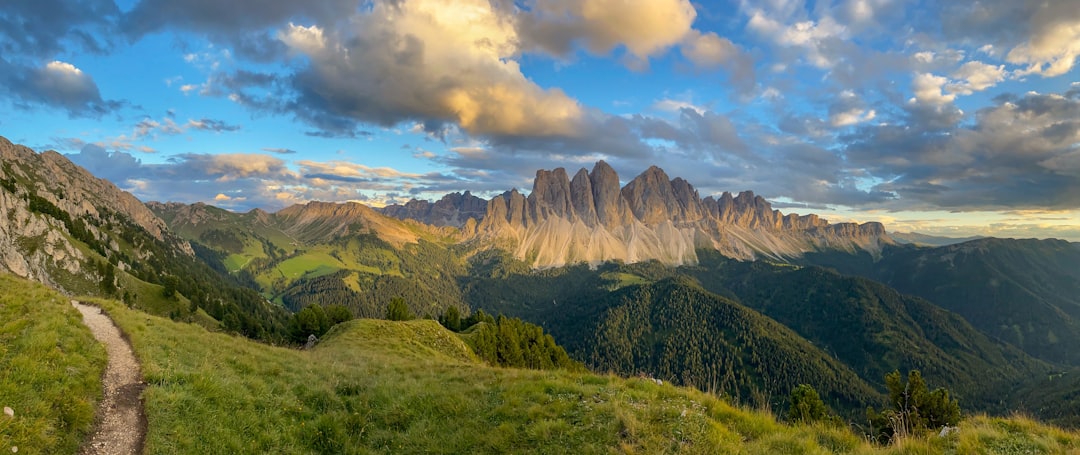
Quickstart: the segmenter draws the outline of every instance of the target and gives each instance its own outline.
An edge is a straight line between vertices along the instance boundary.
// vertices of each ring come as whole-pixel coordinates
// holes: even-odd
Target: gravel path
[[[97,307],[85,305],[73,300],[71,304],[82,313],[84,322],[90,329],[94,337],[106,347],[108,362],[103,380],[104,394],[103,399],[99,405],[96,428],[81,450],[81,455],[124,455],[141,453],[145,435],[146,420],[140,395],[144,385],[141,381],[140,368],[129,343],[123,337],[110,318]]]

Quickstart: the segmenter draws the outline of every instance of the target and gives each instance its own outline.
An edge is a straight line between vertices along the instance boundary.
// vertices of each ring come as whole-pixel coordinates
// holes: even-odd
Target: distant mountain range
[[[926,246],[943,246],[967,242],[973,240],[985,238],[981,236],[974,236],[958,238],[942,236],[937,236],[913,232],[906,233],[898,232],[889,232],[889,236],[895,241],[901,244],[912,244]]]

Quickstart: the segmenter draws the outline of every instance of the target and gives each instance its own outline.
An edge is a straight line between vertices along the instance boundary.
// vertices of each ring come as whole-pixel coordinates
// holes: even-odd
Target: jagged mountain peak
[[[487,209],[487,202],[467,191],[447,194],[434,203],[426,200],[412,199],[403,205],[395,204],[378,209],[382,214],[400,219],[410,219],[426,224],[440,227],[445,226],[464,227],[470,218],[476,222],[481,221]]]
[[[747,259],[763,256],[779,259],[798,257],[805,252],[821,249],[867,250],[876,254],[882,244],[891,242],[879,224],[830,224],[814,215],[785,215],[773,209],[768,201],[750,191],[703,198],[691,183],[680,177],[672,179],[659,166],[651,166],[620,189],[618,174],[605,161],[598,161],[590,173],[581,168],[571,179],[564,168],[537,171],[532,192],[525,198],[514,192],[498,196],[489,202],[485,221],[479,225],[476,234],[486,238],[503,237],[514,246],[518,258],[533,258],[533,265],[539,267],[556,266],[571,262],[597,262],[611,260],[630,262],[653,259],[675,264],[696,262],[696,248],[712,248],[732,257]]]

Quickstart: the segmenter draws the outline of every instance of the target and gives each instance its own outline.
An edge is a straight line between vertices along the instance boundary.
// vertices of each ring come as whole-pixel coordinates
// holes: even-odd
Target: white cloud
[[[814,66],[824,69],[830,68],[837,63],[836,57],[832,55],[827,48],[827,43],[833,40],[841,40],[846,39],[848,32],[847,27],[828,16],[824,17],[817,21],[805,20],[786,25],[771,17],[761,10],[757,10],[752,13],[747,25],[748,28],[763,37],[770,39],[776,44],[782,47],[798,48],[803,51],[808,62]]]
[[[913,54],[913,59],[917,62],[924,64],[928,64],[933,62],[935,58],[935,53],[931,51],[921,51]]]
[[[279,34],[279,39],[311,59],[311,66],[297,76],[303,106],[320,106],[300,114],[314,123],[340,124],[342,119],[353,119],[388,125],[409,119],[451,121],[473,134],[536,135],[577,136],[584,109],[559,89],[543,89],[523,75],[517,61],[520,39],[512,21],[485,0],[458,0],[454,8],[447,8],[443,1],[417,0],[397,4],[375,3],[370,13],[351,18],[350,35],[332,36],[317,28],[291,25]]]
[[[739,54],[738,48],[728,39],[718,36],[715,32],[701,33],[695,30],[687,35],[681,48],[681,53],[699,67],[716,67],[728,62]]]
[[[774,87],[767,87],[761,92],[760,97],[764,99],[772,100],[776,100],[783,99],[784,95],[780,91]]]
[[[644,60],[677,44],[689,33],[697,13],[689,0],[662,0],[640,1],[614,0],[535,0],[529,13],[520,17],[520,28],[529,45],[535,46],[558,55],[564,55],[571,51],[574,41],[582,43],[591,53],[604,54],[621,45],[626,48],[627,52],[639,60]]]
[[[835,127],[840,127],[853,125],[874,119],[876,116],[876,112],[872,109],[866,110],[864,109],[854,108],[849,110],[830,115],[830,124]]]
[[[326,49],[327,41],[323,31],[320,27],[314,25],[308,27],[295,25],[291,21],[287,28],[278,33],[278,39],[294,50],[305,54],[312,55],[319,54]]]
[[[948,83],[948,78],[941,76],[937,76],[930,73],[917,73],[914,77],[912,83],[914,95],[913,101],[917,101],[921,103],[933,105],[940,105],[953,102],[955,98],[955,94],[944,94],[942,90],[944,86]]]
[[[1006,55],[1006,60],[1010,63],[1029,66],[1028,71],[1047,77],[1053,77],[1063,75],[1071,70],[1080,56],[1080,9],[1074,1],[1057,1],[1036,3],[1034,16],[1030,20],[1031,34],[1028,40],[1011,49]]]
[[[996,66],[976,61],[971,61],[964,64],[951,75],[956,81],[947,85],[946,88],[949,92],[964,95],[969,95],[977,91],[981,91],[991,87],[1004,80],[1006,73],[1004,65],[1000,65]]]
[[[656,109],[663,111],[677,113],[684,109],[689,109],[695,111],[700,115],[705,113],[707,109],[687,101],[676,100],[672,99],[664,99],[656,102],[653,106]]]
[[[866,107],[864,101],[851,90],[844,90],[839,95],[835,101],[830,107],[829,112],[829,123],[834,127],[843,127],[853,125],[871,120],[876,117],[876,111]]]

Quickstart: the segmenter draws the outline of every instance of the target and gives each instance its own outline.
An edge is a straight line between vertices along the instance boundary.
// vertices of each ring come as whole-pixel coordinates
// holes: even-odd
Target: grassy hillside
[[[94,421],[94,406],[102,394],[100,379],[106,364],[105,349],[94,340],[89,330],[81,322],[81,315],[70,304],[67,298],[43,286],[0,273],[0,407],[10,407],[14,412],[13,418],[0,413],[0,451],[26,453],[75,453]]]
[[[338,327],[313,351],[299,351],[274,347],[131,310],[116,301],[98,301],[131,338],[148,384],[144,394],[149,423],[147,454],[226,453],[615,453],[1064,453],[1080,449],[1080,434],[1061,431],[1023,418],[1002,419],[977,417],[962,422],[959,435],[914,437],[889,447],[875,447],[846,429],[823,426],[791,426],[779,423],[768,413],[735,408],[714,396],[645,379],[626,379],[582,373],[492,368],[479,363],[460,338],[430,321],[397,322],[358,320]],[[103,367],[103,350],[92,341],[63,296],[19,280],[0,276],[3,296],[17,296],[23,303],[2,299],[4,360],[23,358],[0,371],[0,396],[15,403],[16,419],[0,418],[0,450],[18,444],[20,453],[74,453],[83,432],[53,432],[62,443],[33,444],[28,438],[39,437],[42,426],[22,430],[37,408],[59,420],[60,409],[86,407],[98,392],[93,387]],[[50,386],[64,388],[63,393],[49,393],[49,405],[29,405],[27,400],[42,400]],[[36,371],[37,382],[26,380],[25,371]],[[39,341],[60,334],[61,340]],[[79,346],[90,351],[79,356]]]
[[[912,438],[898,445],[884,448],[873,447],[847,429],[822,426],[791,426],[779,423],[768,413],[737,408],[712,395],[643,379],[626,379],[582,373],[494,368],[478,363],[459,338],[430,321],[392,322],[360,319],[334,329],[314,351],[300,351],[277,348],[136,312],[114,302],[100,302],[132,338],[148,383],[145,396],[149,420],[148,453],[592,453],[918,453],[977,452],[1002,453],[1012,450],[1054,453],[1080,449],[1080,435],[1049,428],[1027,420],[977,418],[963,423],[959,436]]]
[[[262,293],[265,298],[295,310],[314,303],[346,305],[358,317],[382,317],[389,299],[401,296],[415,314],[438,316],[451,305],[466,309],[456,279],[465,274],[465,260],[450,248],[451,240],[440,231],[417,224],[384,217],[371,211],[368,218],[328,219],[298,228],[276,214],[261,212],[235,213],[202,204],[189,205],[151,203],[150,207],[179,235],[193,243],[201,259],[217,270]],[[409,242],[394,241],[394,232],[408,234]],[[393,228],[386,232],[378,231],[379,226]],[[351,228],[338,231],[342,222]]]

